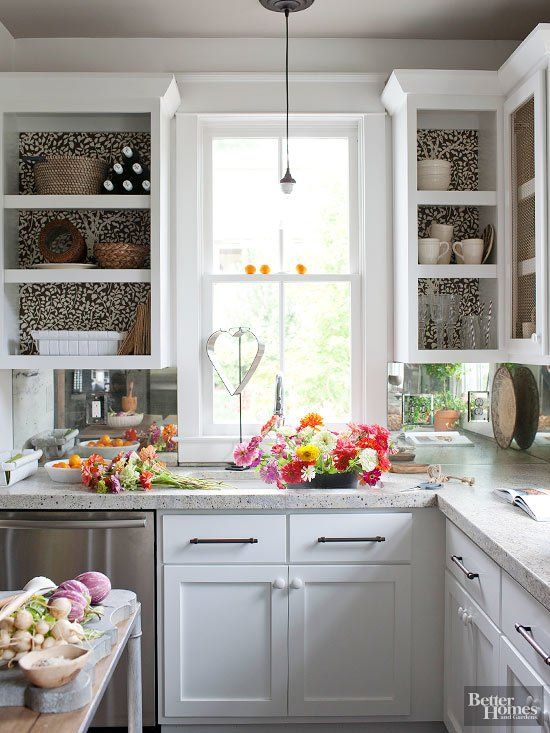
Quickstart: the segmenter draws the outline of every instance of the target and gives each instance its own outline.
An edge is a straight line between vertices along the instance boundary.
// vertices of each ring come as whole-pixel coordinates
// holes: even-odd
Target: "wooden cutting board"
[[[402,463],[398,463],[396,464],[392,464],[390,472],[396,474],[423,474],[427,473],[428,468],[428,464]]]
[[[493,431],[496,442],[500,447],[505,449],[509,447],[514,437],[516,428],[517,414],[517,404],[516,395],[513,378],[511,373],[507,367],[500,367],[497,371],[493,380],[491,399],[491,412]]]

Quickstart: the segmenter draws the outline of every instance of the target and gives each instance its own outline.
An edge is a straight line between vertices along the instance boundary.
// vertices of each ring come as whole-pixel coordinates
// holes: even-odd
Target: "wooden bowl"
[[[35,651],[27,653],[19,660],[19,664],[29,682],[37,687],[46,688],[56,688],[69,683],[88,662],[92,651],[73,644],[68,644],[60,646],[52,647],[45,650]],[[42,659],[61,657],[69,661],[63,663],[40,667],[34,666]]]

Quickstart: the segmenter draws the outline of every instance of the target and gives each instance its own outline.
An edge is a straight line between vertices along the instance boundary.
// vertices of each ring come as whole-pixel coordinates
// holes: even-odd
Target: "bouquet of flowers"
[[[358,479],[361,484],[372,486],[377,484],[382,474],[392,467],[388,456],[393,450],[390,445],[388,430],[378,425],[367,425],[350,423],[345,431],[336,433],[325,428],[323,419],[318,413],[308,413],[295,428],[284,426],[276,427],[277,419],[274,415],[263,427],[259,435],[237,445],[234,450],[234,460],[237,465],[256,468],[265,483],[274,484],[283,489],[289,484],[312,483],[320,486],[319,478],[337,474],[345,474]]]
[[[134,428],[127,429],[124,434],[124,440],[139,441],[143,447],[152,446],[159,452],[175,452],[177,447],[174,439],[177,435],[178,430],[177,425],[170,423],[164,426],[160,426],[154,421],[146,431],[140,433]]]
[[[168,470],[164,464],[156,459],[156,450],[151,446],[138,451],[120,452],[113,460],[107,461],[101,455],[93,454],[82,463],[82,481],[89,489],[98,493],[121,493],[125,491],[145,491],[150,490],[155,486],[163,486],[189,490],[211,489],[220,486],[218,482],[176,474]]]

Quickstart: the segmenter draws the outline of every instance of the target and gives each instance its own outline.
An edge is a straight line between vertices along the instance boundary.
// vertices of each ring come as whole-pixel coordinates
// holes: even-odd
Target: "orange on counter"
[[[81,468],[82,464],[82,460],[80,456],[76,454],[72,454],[69,459],[68,464],[70,468]]]
[[[266,264],[262,264],[259,269],[260,269],[260,272],[265,275],[269,274],[271,271],[271,270],[270,266]]]
[[[305,274],[307,271],[307,267],[304,265],[300,263],[298,264],[297,264],[295,268],[297,273],[301,275]]]
[[[55,468],[65,469],[70,468],[69,463],[65,462],[58,462],[52,465]]]
[[[253,274],[256,272],[256,268],[255,265],[249,264],[247,265],[246,265],[244,269],[246,274],[252,275]]]
[[[111,444],[111,440],[110,436],[105,434],[101,437],[99,442],[107,446]]]

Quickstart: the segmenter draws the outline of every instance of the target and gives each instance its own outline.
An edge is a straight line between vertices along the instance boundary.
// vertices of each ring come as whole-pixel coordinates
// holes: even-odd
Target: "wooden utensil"
[[[132,381],[129,385],[128,395],[122,397],[121,404],[123,412],[135,412],[137,408],[137,398],[133,394],[134,382]]]
[[[15,611],[27,602],[33,595],[42,593],[46,591],[52,590],[58,587],[49,579],[41,575],[30,580],[24,587],[20,593],[2,599],[3,603],[0,613],[0,621],[10,616]]]

